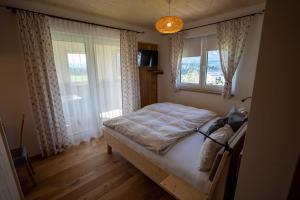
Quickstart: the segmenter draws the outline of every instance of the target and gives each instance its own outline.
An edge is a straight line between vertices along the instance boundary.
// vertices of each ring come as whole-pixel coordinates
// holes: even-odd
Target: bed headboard
[[[245,136],[245,131],[247,128],[247,122],[245,122],[234,135],[230,138],[228,143],[230,148],[233,149],[234,152],[239,151],[241,150],[241,146],[239,145],[243,144],[244,134]],[[215,174],[217,170],[221,159],[225,150],[224,146],[223,148],[220,149],[216,157],[212,167],[209,174],[209,179],[211,182],[214,178]]]
[[[239,156],[240,152],[243,147],[244,139],[247,128],[247,122],[245,122],[234,135],[230,138],[229,142],[229,146],[232,150],[230,153],[222,148],[219,152],[214,163],[213,167],[210,172],[210,176],[209,178],[212,183],[211,190],[209,193],[209,198],[218,199],[215,195],[219,196],[222,195],[223,197],[226,190],[226,195],[230,195],[230,196],[234,195],[234,191],[237,178],[237,172]]]

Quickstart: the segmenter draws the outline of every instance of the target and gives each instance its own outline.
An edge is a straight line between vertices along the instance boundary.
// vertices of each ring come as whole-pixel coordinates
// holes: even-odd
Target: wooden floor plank
[[[65,200],[74,200],[119,199],[138,200],[142,199],[147,200],[175,200],[172,196],[167,193],[144,175],[141,172],[115,152],[109,156],[106,152],[106,145],[104,139],[100,139],[88,143],[84,143],[70,148],[61,154],[42,160],[35,161],[33,165],[36,172],[35,178],[37,183],[36,187],[32,188],[29,181],[25,181],[21,182],[24,190],[26,200],[46,200],[50,199]],[[20,170],[19,177],[26,180],[24,170]]]

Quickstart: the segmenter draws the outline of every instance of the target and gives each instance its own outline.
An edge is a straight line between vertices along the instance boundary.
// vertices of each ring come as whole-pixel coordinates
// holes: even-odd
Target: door
[[[21,189],[17,176],[12,160],[4,132],[4,129],[0,118],[0,178],[0,200],[16,200],[23,199],[23,195]]]

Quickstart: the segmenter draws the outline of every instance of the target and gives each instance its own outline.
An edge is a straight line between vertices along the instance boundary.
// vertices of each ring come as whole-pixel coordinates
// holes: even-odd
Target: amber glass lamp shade
[[[166,16],[164,17],[163,17],[158,20],[157,21],[155,26],[158,32],[165,34],[170,34],[175,33],[179,31],[183,28],[184,23],[183,23],[182,19],[176,16]]]

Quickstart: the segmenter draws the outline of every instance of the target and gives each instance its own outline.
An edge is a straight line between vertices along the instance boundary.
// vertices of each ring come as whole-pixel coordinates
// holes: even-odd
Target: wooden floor
[[[117,199],[140,200],[145,199],[150,200],[159,199],[164,200],[173,199],[170,195],[163,190],[115,152],[111,155],[106,154],[106,145],[103,138],[98,141],[94,141],[90,143],[86,143],[69,149],[65,152],[59,155],[51,157],[47,159],[33,162],[33,165],[36,173],[35,178],[37,183],[36,187],[32,188],[29,179],[25,178],[24,173],[20,172],[21,183],[25,194],[25,199],[31,200],[36,199],[46,200],[51,199],[71,200],[76,199]]]

